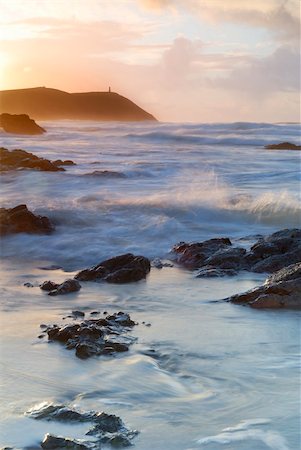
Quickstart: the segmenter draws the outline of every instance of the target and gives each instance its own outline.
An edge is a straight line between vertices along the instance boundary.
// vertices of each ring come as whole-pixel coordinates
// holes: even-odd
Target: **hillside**
[[[0,113],[21,114],[27,114],[37,120],[51,120],[68,119],[118,121],[143,121],[156,120],[153,116],[128,99],[116,93],[106,92],[69,93],[55,89],[42,87],[23,89],[0,91]]]

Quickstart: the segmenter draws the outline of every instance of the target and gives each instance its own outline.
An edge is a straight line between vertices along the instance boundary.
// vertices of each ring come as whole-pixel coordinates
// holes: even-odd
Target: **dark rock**
[[[272,275],[268,277],[265,283],[265,284],[269,285],[274,283],[293,280],[299,278],[301,278],[301,263],[299,262],[300,263],[293,264],[278,271]]]
[[[32,283],[28,282],[27,282],[23,284],[24,286],[29,288],[33,288],[34,286]]]
[[[48,234],[54,231],[54,228],[50,221],[47,217],[33,214],[32,212],[28,210],[26,205],[19,205],[11,209],[0,208],[0,235],[5,235],[17,233],[42,234]]]
[[[63,282],[64,283],[58,284],[57,284],[51,281],[46,281],[39,287],[44,290],[49,291],[48,295],[53,296],[66,294],[79,291],[81,289],[81,285],[80,284],[77,280],[73,279],[68,279]]]
[[[71,160],[59,160],[61,159],[53,161],[52,160],[52,164],[59,167],[62,166],[73,166],[77,164],[75,163]]]
[[[197,278],[211,278],[215,277],[232,276],[237,275],[237,270],[233,269],[224,269],[218,268],[211,266],[204,266],[197,272],[196,277]]]
[[[85,315],[85,313],[81,311],[75,310],[76,311],[72,311],[72,315],[76,317],[84,317]]]
[[[122,312],[108,316],[106,319],[89,319],[77,324],[71,324],[61,327],[57,326],[50,326],[46,328],[49,341],[57,341],[63,343],[68,350],[75,349],[75,355],[81,359],[86,359],[94,355],[99,355],[110,354],[129,351],[129,343],[134,341],[128,337],[126,339],[121,336],[136,324],[131,320],[129,315]],[[113,340],[112,335],[114,335],[114,340]]]
[[[173,267],[173,264],[160,261],[162,260],[158,258],[155,258],[155,259],[151,261],[151,266],[156,268],[158,269],[162,269],[164,267]]]
[[[0,150],[0,172],[11,170],[29,169],[33,169],[43,171],[49,171],[53,172],[60,171],[65,171],[65,169],[59,165],[57,161],[53,162],[47,159],[39,157],[31,153],[21,149],[9,150],[5,148],[1,147]]]
[[[41,444],[41,447],[45,450],[57,450],[61,449],[76,450],[87,450],[91,449],[91,447],[81,443],[78,441],[66,438],[54,436],[47,433],[44,438],[44,439]]]
[[[76,274],[75,279],[83,281],[95,281],[102,279],[110,283],[126,283],[138,281],[145,278],[150,271],[150,261],[146,258],[142,256],[135,256],[129,253],[106,260],[91,268],[83,270]]]
[[[293,263],[301,262],[301,229],[284,229],[264,238],[259,239],[251,248],[249,252],[245,255],[245,260],[249,266],[249,270],[260,273],[264,272],[268,272],[272,273],[281,269]]]
[[[93,311],[89,313],[91,314],[89,315],[94,316],[98,315],[101,313],[98,311]]]
[[[46,130],[36,124],[34,120],[30,118],[27,114],[21,114],[17,115],[13,114],[4,113],[0,115],[0,127],[2,127],[5,132],[16,134],[26,134],[33,135],[42,134],[46,132]]]
[[[94,414],[93,419],[96,423],[96,426],[86,434],[93,435],[98,434],[101,430],[101,432],[105,432],[114,433],[120,431],[124,426],[124,424],[122,420],[117,416],[112,414],[108,414],[104,412],[100,412],[102,413],[98,413]]]
[[[270,144],[265,146],[265,149],[271,149],[296,150],[301,150],[301,145],[297,145],[292,143],[286,142],[281,142],[283,143],[275,144]]]
[[[238,294],[230,297],[225,300],[238,304],[247,304],[254,308],[268,308],[277,309],[282,308],[301,309],[301,263],[292,265],[277,272],[266,280],[264,285],[241,294]]]

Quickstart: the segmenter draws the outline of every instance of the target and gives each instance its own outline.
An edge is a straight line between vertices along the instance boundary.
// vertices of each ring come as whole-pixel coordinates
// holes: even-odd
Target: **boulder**
[[[64,344],[68,350],[74,349],[77,357],[81,359],[86,359],[94,355],[104,355],[124,352],[128,351],[129,345],[135,340],[128,337],[123,339],[123,334],[125,333],[135,325],[128,314],[121,312],[112,315],[108,315],[105,319],[90,319],[74,324],[70,324],[60,327],[56,325],[52,326],[48,326],[45,330],[50,341],[57,341]]]
[[[286,142],[281,142],[283,143],[274,144],[270,144],[265,146],[264,148],[267,149],[292,150],[301,150],[301,145],[297,145],[292,143]]]
[[[54,231],[54,227],[50,221],[47,217],[33,214],[32,212],[28,210],[26,205],[19,205],[11,209],[0,208],[0,235],[4,236],[5,235],[17,233],[42,234],[48,234]]]
[[[79,441],[62,437],[60,437],[54,436],[48,433],[47,433],[44,438],[41,444],[41,447],[45,450],[58,450],[62,449],[71,450],[87,450],[91,449],[91,447],[79,442]]]
[[[104,280],[110,283],[115,283],[120,284],[124,283],[135,282],[145,278],[150,271],[151,266],[148,258],[141,256],[136,256],[130,253],[128,253],[106,260],[91,268],[82,270],[75,275],[75,279],[83,281],[93,281]]]
[[[290,266],[277,272],[267,279],[264,285],[248,291],[244,293],[234,295],[225,300],[237,304],[247,304],[253,308],[261,309],[265,308],[276,309],[284,308],[297,309],[301,309],[301,263],[290,265]]]
[[[42,134],[47,131],[41,127],[32,119],[26,114],[12,114],[4,113],[0,115],[0,127],[2,127],[5,132],[16,134],[20,134],[37,135]]]
[[[66,294],[78,291],[82,288],[80,284],[77,280],[73,279],[68,279],[63,282],[64,283],[58,284],[51,281],[44,281],[40,287],[41,289],[49,292],[48,295],[53,296]]]
[[[63,161],[59,160],[52,162],[49,159],[41,158],[31,153],[21,149],[9,150],[5,148],[1,147],[0,150],[0,168],[1,172],[12,170],[17,170],[32,169],[44,171],[66,171],[61,165],[74,165],[73,161]]]

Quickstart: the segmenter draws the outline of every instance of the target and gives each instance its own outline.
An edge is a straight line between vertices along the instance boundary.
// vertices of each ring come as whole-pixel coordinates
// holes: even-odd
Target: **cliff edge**
[[[27,114],[38,120],[58,120],[62,119],[83,120],[124,121],[156,121],[155,117],[150,114],[128,99],[114,92],[98,92],[70,93],[55,89],[42,87],[24,89],[8,90],[0,91],[0,113],[21,114]]]

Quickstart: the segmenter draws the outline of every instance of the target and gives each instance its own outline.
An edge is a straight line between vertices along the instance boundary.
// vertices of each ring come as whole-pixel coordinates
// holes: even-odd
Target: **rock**
[[[138,256],[128,253],[103,261],[99,264],[89,269],[81,270],[74,278],[83,281],[96,281],[102,279],[110,283],[118,283],[118,284],[138,281],[145,278],[150,271],[150,261],[146,258],[142,256]]]
[[[301,262],[282,269],[271,276],[267,279],[264,285],[241,294],[238,294],[230,297],[225,300],[238,304],[247,304],[252,307],[257,309],[262,308],[284,308],[301,309]]]
[[[98,450],[102,443],[108,443],[117,447],[122,447],[131,445],[131,441],[138,433],[137,431],[128,429],[120,418],[112,414],[108,414],[104,412],[80,412],[67,406],[50,404],[45,403],[40,408],[28,411],[26,415],[34,419],[39,420],[57,421],[67,423],[92,423],[93,425],[86,433],[87,436],[92,436],[97,440],[89,441],[80,441],[53,436],[48,434],[44,437],[42,448],[51,450],[63,448],[79,450],[88,448]]]
[[[218,268],[211,266],[204,266],[197,272],[196,277],[197,278],[211,278],[215,277],[232,276],[237,275],[237,270],[233,269],[224,269]]]
[[[127,178],[125,174],[121,172],[106,170],[95,170],[95,171],[82,175],[84,176],[109,178]]]
[[[30,118],[27,114],[12,114],[4,113],[0,115],[0,127],[2,127],[5,132],[16,134],[26,134],[33,135],[42,134],[46,132],[46,130],[36,124],[34,120]]]
[[[1,172],[6,171],[12,170],[33,169],[43,171],[49,171],[53,172],[62,171],[66,170],[60,165],[66,165],[67,161],[62,161],[58,160],[53,162],[47,159],[38,157],[32,153],[26,151],[21,149],[9,150],[5,148],[1,147],[0,150],[0,168]],[[74,164],[71,160],[68,165]]]
[[[46,450],[57,450],[61,449],[76,450],[87,450],[91,449],[90,445],[89,447],[83,444],[78,441],[66,438],[54,436],[48,433],[47,433],[44,438],[41,444],[41,447]]]
[[[293,263],[301,262],[301,229],[284,229],[264,238],[259,239],[251,248],[249,252],[245,255],[245,260],[249,266],[249,270],[260,273],[265,272],[273,273]]]
[[[301,150],[301,145],[297,145],[292,143],[286,142],[281,142],[283,143],[275,144],[270,144],[265,146],[264,148],[267,149],[271,149],[296,150]]]
[[[125,337],[121,336],[136,324],[131,320],[129,315],[122,312],[108,316],[104,319],[89,319],[77,324],[71,324],[60,327],[56,325],[46,327],[49,341],[57,341],[63,343],[68,350],[74,349],[77,357],[81,359],[86,359],[95,355],[104,355],[128,351],[129,345],[135,340],[129,336]]]
[[[162,262],[160,258],[155,258],[155,259],[151,261],[151,267],[154,267],[158,269],[162,269],[164,267],[173,267],[173,264],[165,262]]]
[[[5,235],[18,233],[41,234],[49,234],[54,231],[54,228],[50,221],[47,217],[33,214],[32,212],[28,210],[26,205],[19,205],[11,209],[0,208],[0,235]]]
[[[301,263],[296,263],[282,269],[278,271],[272,275],[268,277],[265,283],[266,285],[270,285],[274,283],[293,280],[299,278],[301,278]]]
[[[73,310],[71,314],[76,317],[84,317],[85,315],[85,313],[81,311],[75,310],[74,312]]]
[[[60,160],[56,160],[52,162],[52,164],[58,167],[63,166],[73,166],[77,164],[75,163],[71,160],[62,160],[58,159]]]
[[[178,244],[173,248],[178,264],[182,265],[186,268],[191,270],[202,269],[198,272],[197,277],[208,277],[230,275],[234,275],[240,270],[246,270],[259,273],[266,272],[273,273],[293,263],[301,262],[301,229],[283,229],[264,238],[261,236],[248,252],[244,248],[238,247],[232,247],[231,241],[227,238],[213,239],[198,243],[183,243]]]
[[[68,279],[63,282],[64,283],[58,284],[51,281],[46,281],[39,287],[43,290],[49,291],[48,295],[53,296],[66,294],[79,291],[81,289],[81,285],[80,284],[77,280],[73,279]],[[83,314],[84,315],[85,314],[78,311],[77,310],[77,315]]]

